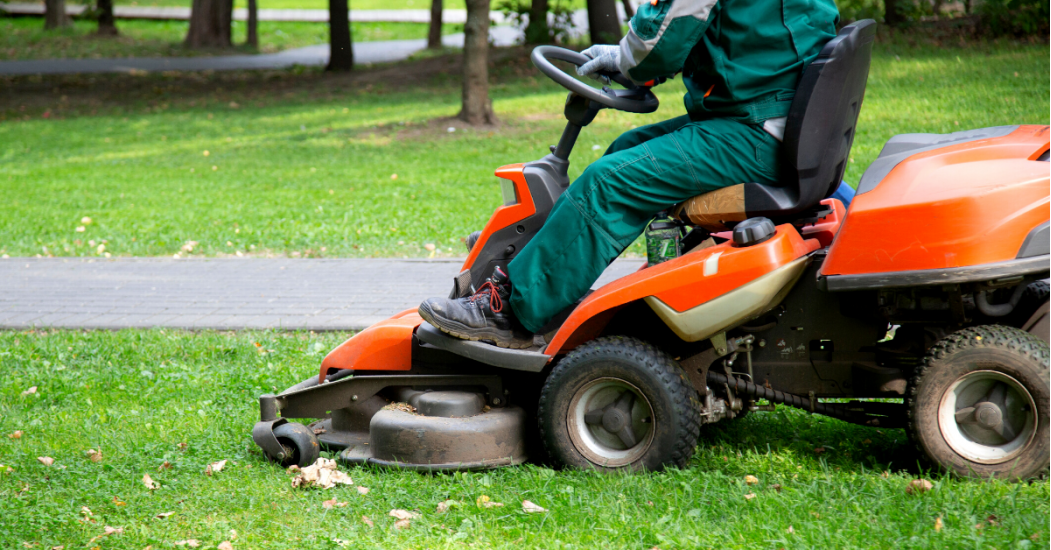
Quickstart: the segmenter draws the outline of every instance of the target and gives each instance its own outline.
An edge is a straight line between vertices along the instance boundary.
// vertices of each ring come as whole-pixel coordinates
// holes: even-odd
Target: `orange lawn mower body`
[[[318,374],[277,395],[261,396],[261,418],[252,435],[270,458],[285,463],[311,463],[317,443],[340,453],[342,461],[428,470],[482,469],[522,463],[533,450],[537,432],[549,456],[570,467],[650,469],[685,464],[696,442],[696,427],[783,405],[873,427],[905,428],[934,464],[964,475],[1029,478],[1047,470],[1047,370],[1049,239],[1049,127],[1006,126],[946,134],[909,134],[893,137],[863,176],[849,210],[830,195],[841,178],[861,103],[874,24],[862,22],[844,29],[805,74],[786,129],[785,145],[799,174],[781,189],[744,183],[736,188],[736,210],[720,213],[704,195],[691,200],[707,206],[700,222],[683,213],[684,251],[679,257],[644,268],[593,290],[553,320],[525,351],[451,338],[423,321],[415,310],[403,311],[354,335],[327,355]],[[573,90],[566,105],[567,129],[558,147],[540,161],[500,167],[504,201],[483,229],[468,240],[469,254],[452,285],[451,297],[468,296],[530,240],[567,184],[568,148],[602,105]],[[564,50],[541,47],[533,57],[543,71],[546,57],[574,61]],[[641,104],[651,100],[647,90],[635,89],[621,95]],[[1015,348],[982,347],[1005,335]],[[974,368],[951,362],[958,347]],[[285,418],[320,418],[306,428]],[[1025,357],[997,356],[1024,345]]]

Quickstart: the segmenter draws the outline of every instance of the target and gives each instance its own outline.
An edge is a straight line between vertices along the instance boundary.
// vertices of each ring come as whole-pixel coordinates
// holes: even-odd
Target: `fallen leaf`
[[[432,252],[436,250],[436,246],[432,243],[425,243],[424,248],[428,251]]]
[[[888,471],[883,471],[880,475],[881,477],[885,479],[889,479],[890,475],[890,472]]]
[[[757,496],[753,493],[751,493],[744,495],[744,497],[747,500],[751,500],[755,498]]]
[[[476,499],[476,505],[479,507],[489,508],[503,506],[503,503],[492,502],[489,496],[483,494]]]
[[[370,527],[374,527],[374,523],[366,516],[362,516],[361,518],[363,522],[364,523]]]
[[[411,521],[408,519],[402,519],[394,522],[394,529],[403,529],[407,528],[411,526]]]
[[[100,450],[90,449],[85,452],[88,459],[95,463],[100,462],[103,458],[102,452]]]
[[[164,519],[174,514],[176,512],[163,512],[165,513],[160,513],[155,516],[156,518],[160,519]]]
[[[818,447],[813,450],[815,454],[819,455],[825,452],[827,450],[823,447]]]
[[[792,534],[795,532],[793,527],[790,525],[786,530],[787,533]]]
[[[286,469],[286,473],[293,473],[301,471],[298,465],[291,465]]]
[[[89,217],[85,216],[86,217],[82,217],[81,222],[82,224],[87,225],[91,224],[93,220]]]
[[[213,475],[213,473],[217,473],[223,470],[226,464],[227,460],[224,459],[207,465],[204,473],[209,476]]]
[[[87,507],[82,505],[81,510],[81,514],[85,516],[85,517],[90,516],[92,515],[92,511]]]
[[[75,228],[75,232],[85,232],[86,230],[87,229],[83,226],[78,226]]]
[[[37,386],[33,386],[22,392],[21,393],[22,396],[26,396],[31,395],[37,393]]]
[[[120,500],[117,496],[112,497],[112,502],[117,506],[125,506],[126,504],[125,502]]]
[[[392,173],[390,178],[391,180],[395,180],[399,177],[398,176],[395,172],[393,175]]]
[[[355,487],[359,493],[359,494],[363,495],[367,494],[370,490],[368,488],[360,486]]]
[[[337,469],[337,463],[333,460],[319,457],[315,463],[310,466],[304,467],[300,471],[291,481],[292,487],[317,487],[323,489],[328,489],[334,487],[338,484],[353,485],[351,478],[345,473]]]
[[[866,439],[861,443],[866,444],[870,444],[873,442],[869,439]]]
[[[746,485],[754,485],[758,483],[759,481],[757,477],[750,475],[746,475],[744,478]]]
[[[118,535],[123,533],[124,529],[122,528],[116,528],[109,526],[105,526],[103,533],[94,537],[90,539],[88,543],[89,545],[102,538],[113,535]]]
[[[150,490],[154,490],[160,488],[160,484],[152,480],[148,473],[143,475],[142,481],[145,486]]]
[[[347,502],[339,502],[336,497],[329,500],[322,502],[323,508],[329,509],[335,507],[343,507],[347,506]]]
[[[64,550],[65,546],[63,545],[59,545],[61,546],[55,546],[51,547],[51,550]]]
[[[986,519],[986,520],[990,525],[995,526],[999,526],[999,519],[997,516],[993,515],[989,515]]]
[[[782,491],[782,486],[779,484],[775,484],[771,486],[774,489],[779,493]]]
[[[231,542],[227,541],[223,541],[218,545],[217,550],[233,550],[233,546]]]
[[[933,487],[932,483],[924,479],[916,479],[909,482],[906,488],[906,494],[917,494],[926,492],[931,490]]]
[[[459,507],[460,505],[459,501],[451,500],[452,499],[443,501],[438,504],[436,509],[437,513],[444,513],[448,511],[452,507]]]
[[[181,451],[185,451],[188,447],[188,443],[184,442],[183,442],[176,444],[177,449]]]
[[[185,540],[177,541],[174,544],[177,546],[186,546],[192,548],[196,548],[200,546],[200,542],[196,539],[189,539]]]
[[[392,509],[388,515],[396,518],[400,520],[406,520],[420,517],[420,514],[401,509]]]
[[[8,435],[9,438],[14,439],[19,439],[23,436],[23,431],[19,430],[17,430]]]
[[[171,463],[167,461],[165,461],[157,468],[158,472],[171,469],[172,467]]]
[[[231,529],[229,535],[230,533],[230,540],[233,541],[237,539],[238,535],[237,531],[233,529]]]
[[[55,461],[52,457],[48,457],[44,456],[46,457],[37,457],[38,461],[46,466],[51,466],[54,462]]]
[[[1033,541],[1037,541],[1040,537],[1042,533],[1043,532],[1036,532],[1031,535],[1028,538]]]
[[[941,517],[937,517],[934,524],[934,531],[939,532],[943,529],[944,525]]]
[[[522,501],[522,508],[525,513],[544,513],[548,511],[546,509],[528,500]]]

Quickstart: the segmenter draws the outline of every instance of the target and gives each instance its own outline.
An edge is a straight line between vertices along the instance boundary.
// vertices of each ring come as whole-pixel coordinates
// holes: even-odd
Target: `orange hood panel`
[[[1027,235],[1033,228],[1049,220],[1049,191],[1051,171],[1047,162],[1034,160],[1048,148],[1048,126],[1022,126],[1006,136],[952,145],[916,154],[897,164],[874,189],[856,196],[823,264],[821,275],[853,275],[976,266],[1014,259]]]

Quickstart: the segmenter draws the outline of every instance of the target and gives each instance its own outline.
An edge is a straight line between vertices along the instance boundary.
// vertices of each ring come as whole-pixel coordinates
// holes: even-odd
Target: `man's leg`
[[[688,115],[677,117],[656,123],[632,129],[625,132],[612,142],[603,155],[607,155],[635,147],[645,142],[675,131],[692,122]]]
[[[536,332],[554,315],[580,298],[613,260],[639,236],[654,214],[690,197],[722,187],[743,182],[775,183],[778,177],[780,143],[759,127],[722,119],[715,119],[683,125],[672,131],[606,155],[588,167],[560,198],[540,231],[507,266],[512,286],[510,302],[516,317],[526,329]]]

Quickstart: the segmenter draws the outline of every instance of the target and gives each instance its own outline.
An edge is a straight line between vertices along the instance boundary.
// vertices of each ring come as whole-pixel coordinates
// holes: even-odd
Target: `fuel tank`
[[[1046,247],[1026,245],[1035,237],[1046,241],[1049,216],[1049,126],[1030,125],[997,127],[946,134],[910,134],[893,137],[863,176],[842,227],[833,241],[821,273],[831,281],[851,276],[976,268],[1047,254]]]

